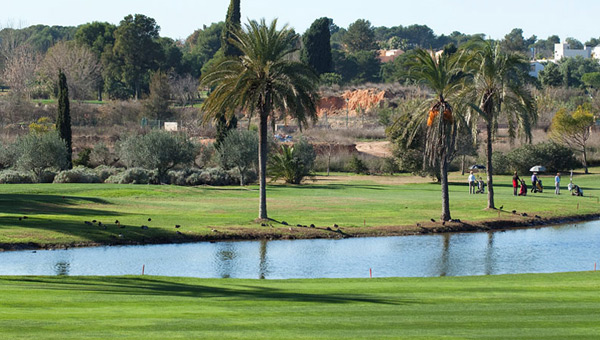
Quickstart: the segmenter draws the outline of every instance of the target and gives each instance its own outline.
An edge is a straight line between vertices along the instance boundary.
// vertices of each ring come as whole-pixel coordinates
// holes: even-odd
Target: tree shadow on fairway
[[[467,182],[449,182],[448,184],[449,186],[458,187],[464,187],[468,193],[469,187],[469,186]],[[496,188],[513,188],[512,183],[502,183],[494,182],[493,187]],[[484,182],[486,186],[486,194],[487,192],[487,181],[488,180],[484,179]]]
[[[294,184],[270,184],[266,190],[273,191],[280,189],[282,190],[297,189],[305,190],[310,189],[315,189],[338,190],[350,190],[354,189],[369,190],[387,190],[390,188],[382,185],[355,184],[313,184],[307,183],[309,184],[292,185]]]
[[[49,244],[59,247],[70,245],[71,236],[76,237],[75,243],[95,245],[95,244],[122,245],[175,243],[188,242],[194,239],[177,232],[158,227],[149,227],[143,228],[139,225],[134,225],[123,223],[115,224],[115,216],[121,219],[127,219],[120,213],[103,211],[99,213],[106,217],[102,224],[86,222],[83,217],[79,220],[67,220],[59,218],[36,218],[35,216],[20,220],[13,216],[0,216],[0,230],[17,227],[22,229],[22,233],[34,238],[36,242],[27,241],[19,243],[19,240],[15,240],[13,245],[17,249],[26,243],[28,247],[44,248]],[[65,234],[65,241],[57,241],[55,233]],[[0,247],[6,247],[11,248],[11,244],[0,244]]]
[[[210,298],[225,298],[247,300],[284,301],[339,304],[348,303],[366,303],[392,305],[421,303],[414,300],[384,299],[369,297],[357,294],[324,294],[295,292],[271,287],[258,282],[254,285],[239,284],[233,280],[226,281],[228,287],[192,284],[163,280],[152,277],[139,277],[135,278],[123,277],[14,277],[3,277],[0,281],[7,281],[19,285],[31,283],[44,285],[35,288],[47,290],[75,291],[103,294],[132,295],[168,296],[177,297]]]
[[[109,205],[109,202],[102,199],[87,197],[75,197],[69,196],[47,195],[19,194],[0,194],[0,212],[5,213],[12,214],[33,215],[37,214],[72,215],[91,216],[98,215],[97,211],[92,209],[78,208],[77,206],[83,204],[102,204]]]

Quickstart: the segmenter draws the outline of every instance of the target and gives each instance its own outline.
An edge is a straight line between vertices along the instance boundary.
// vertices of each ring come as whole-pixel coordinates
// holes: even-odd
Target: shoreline
[[[239,227],[228,228],[217,234],[209,235],[183,234],[168,238],[160,238],[140,240],[114,240],[110,242],[77,242],[65,244],[41,244],[33,242],[25,243],[0,243],[0,252],[9,251],[44,250],[51,250],[90,247],[165,244],[176,244],[202,242],[212,242],[271,240],[332,239],[367,237],[381,237],[476,232],[482,232],[530,228],[549,227],[563,224],[584,222],[600,219],[600,213],[545,218],[536,215],[532,216],[512,215],[510,219],[499,219],[475,221],[464,221],[456,220],[444,223],[438,222],[425,222],[402,226],[354,227],[341,227],[337,229],[329,227],[286,226],[275,229],[264,227],[259,229]]]

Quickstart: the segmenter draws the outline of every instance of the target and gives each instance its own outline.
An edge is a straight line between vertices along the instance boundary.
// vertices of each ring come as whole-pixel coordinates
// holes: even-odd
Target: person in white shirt
[[[473,171],[471,171],[469,177],[468,175],[469,191],[470,194],[474,194],[476,191],[476,178],[473,173]]]
[[[557,173],[556,177],[555,175],[555,193],[556,195],[560,195],[560,173]]]

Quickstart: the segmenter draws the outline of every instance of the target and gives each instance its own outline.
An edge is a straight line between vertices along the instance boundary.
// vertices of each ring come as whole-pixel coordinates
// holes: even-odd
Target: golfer
[[[517,171],[515,171],[512,180],[514,195],[515,196],[517,196],[518,192],[518,186],[520,182],[520,179],[518,175],[517,176]]]
[[[555,193],[556,195],[560,195],[560,173],[557,173],[555,177]]]
[[[474,194],[476,191],[476,178],[473,173],[473,171],[470,171],[470,175],[468,177],[469,188],[469,192],[470,194]]]

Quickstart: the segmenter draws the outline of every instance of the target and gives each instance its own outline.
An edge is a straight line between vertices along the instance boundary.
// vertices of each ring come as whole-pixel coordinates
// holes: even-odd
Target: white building
[[[573,58],[577,56],[581,56],[585,59],[592,58],[600,60],[600,46],[593,47],[587,46],[583,49],[570,49],[569,43],[559,43],[555,44],[554,61],[558,61],[563,58]]]
[[[548,62],[552,62],[556,63],[563,58],[573,58],[579,56],[585,59],[593,58],[600,61],[600,45],[595,47],[586,46],[584,49],[571,49],[568,43],[559,43],[554,45],[554,59],[540,61],[536,60],[530,62],[530,70],[529,74],[537,79],[540,71],[544,70],[545,66],[544,65]]]

